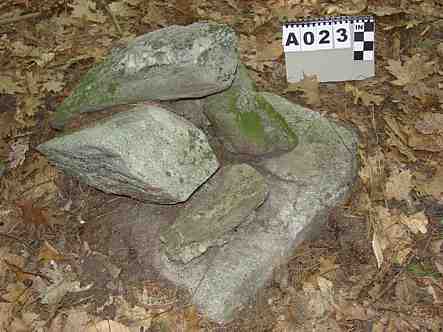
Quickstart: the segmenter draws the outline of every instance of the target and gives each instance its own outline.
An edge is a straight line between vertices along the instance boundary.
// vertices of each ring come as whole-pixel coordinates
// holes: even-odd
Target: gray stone
[[[188,26],[171,26],[142,35],[131,42],[126,48],[114,51],[100,64],[88,72],[73,92],[58,108],[51,124],[57,128],[62,127],[69,119],[74,114],[99,110],[111,106],[150,100],[173,100],[187,98],[201,97],[225,90],[232,84],[238,63],[237,37],[232,29],[227,25],[212,23],[195,23]]]
[[[70,174],[78,177],[88,184],[106,192],[129,196],[141,200],[167,204],[183,202],[218,169],[218,162],[202,131],[186,120],[157,106],[140,105],[129,111],[116,114],[101,124],[67,135],[53,139],[39,146],[38,150],[45,154],[56,166]]]
[[[160,104],[167,109],[184,118],[192,123],[199,128],[203,129],[209,127],[210,123],[203,111],[203,99],[187,99],[185,100],[169,101],[161,102]]]
[[[297,135],[293,128],[287,125],[285,120],[271,104],[266,101],[260,94],[255,91],[255,86],[248,76],[246,68],[241,65],[239,69],[233,84],[228,90],[205,98],[205,113],[210,121],[214,126],[218,137],[220,138],[224,145],[230,152],[251,155],[261,155],[289,151],[297,145]]]
[[[330,210],[345,200],[357,175],[357,137],[355,132],[323,117],[318,113],[293,104],[282,97],[268,93],[259,94],[282,115],[288,124],[299,136],[299,146],[286,154],[254,163],[255,167],[265,176],[269,191],[267,199],[257,210],[253,220],[239,225],[231,236],[228,243],[210,248],[202,255],[185,264],[171,260],[167,254],[163,253],[158,267],[163,275],[177,284],[190,289],[193,301],[203,313],[213,320],[224,322],[231,320],[237,310],[257,293],[272,276],[273,269],[286,261],[297,245],[319,231],[320,227],[325,221]]]
[[[171,260],[176,260],[186,263],[206,252],[209,247],[224,245],[229,242],[230,235],[239,225],[245,222],[264,201],[268,191],[264,177],[252,167],[246,164],[238,164],[224,167],[192,197],[188,205],[182,209],[173,225],[162,234],[161,239],[164,244],[165,250]]]

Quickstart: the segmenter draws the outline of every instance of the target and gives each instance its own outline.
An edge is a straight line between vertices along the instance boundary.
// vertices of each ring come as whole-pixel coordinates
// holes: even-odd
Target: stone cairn
[[[58,108],[52,121],[54,128],[62,129],[78,114],[106,109],[118,105],[131,105],[129,110],[112,115],[87,127],[55,138],[38,146],[38,150],[61,170],[104,192],[131,197],[147,205],[179,209],[175,219],[168,227],[159,226],[157,251],[152,252],[155,269],[168,280],[191,291],[193,301],[204,314],[216,321],[225,322],[233,318],[236,311],[249,301],[272,275],[272,271],[286,260],[297,245],[320,228],[331,209],[345,199],[356,176],[357,135],[353,131],[272,93],[258,91],[239,59],[236,34],[229,26],[206,22],[183,26],[172,26],[140,36],[123,49],[114,50],[104,61],[88,72],[73,92]],[[147,227],[163,221],[153,219],[142,207],[137,218]],[[144,242],[143,233],[136,236]]]

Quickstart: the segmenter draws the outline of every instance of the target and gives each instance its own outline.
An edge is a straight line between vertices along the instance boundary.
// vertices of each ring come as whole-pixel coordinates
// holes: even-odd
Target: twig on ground
[[[114,14],[108,5],[106,4],[101,0],[99,0],[99,1],[111,18],[114,25],[117,31],[120,36],[123,36],[123,33],[119,24]]]
[[[13,17],[0,20],[0,25],[2,25],[12,23],[19,21],[28,19],[36,17],[41,15],[41,12],[35,12],[37,13],[32,13],[24,15],[19,16],[15,16]]]
[[[18,266],[9,262],[5,259],[4,258],[4,263],[14,272],[32,276],[39,277],[51,283],[53,282],[51,278],[43,274],[35,272],[26,271],[22,269]]]
[[[27,244],[23,241],[13,236],[8,234],[0,233],[0,236],[8,238],[17,242],[21,244],[22,244],[29,249],[33,250],[32,249],[28,244]]]
[[[382,290],[375,296],[371,302],[373,304],[382,298],[387,292],[389,290],[395,285],[398,280],[404,273],[407,269],[408,266],[411,262],[415,255],[411,255],[404,264],[401,269],[391,280],[386,287]]]

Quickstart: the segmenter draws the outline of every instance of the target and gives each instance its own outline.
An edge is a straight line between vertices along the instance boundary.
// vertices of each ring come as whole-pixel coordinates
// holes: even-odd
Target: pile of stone
[[[80,113],[91,112],[117,105],[134,105],[127,111],[118,113],[78,131],[60,136],[37,147],[54,164],[67,173],[104,192],[131,197],[148,205],[161,205],[179,210],[174,222],[166,227],[159,227],[155,267],[163,277],[192,292],[194,302],[204,314],[215,321],[228,321],[269,279],[274,268],[283,263],[298,244],[316,231],[326,219],[329,210],[344,200],[356,175],[356,159],[357,139],[353,131],[272,93],[258,92],[239,59],[236,34],[229,26],[212,23],[197,23],[187,26],[172,26],[138,37],[125,48],[116,50],[84,77],[72,94],[60,105],[52,122],[54,127],[61,129]],[[146,224],[154,221],[147,215],[141,215]]]

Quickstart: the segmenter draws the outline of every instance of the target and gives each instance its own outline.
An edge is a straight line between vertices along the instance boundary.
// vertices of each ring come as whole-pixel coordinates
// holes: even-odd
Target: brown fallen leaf
[[[63,255],[60,254],[57,249],[52,246],[51,244],[46,241],[45,241],[39,251],[38,258],[39,260],[48,261],[54,260],[55,261],[64,259]]]
[[[114,1],[109,4],[110,11],[111,10],[114,14],[114,15],[122,17],[132,17],[137,15],[137,11],[130,6],[124,1]]]
[[[415,184],[417,191],[431,196],[438,201],[443,202],[443,166],[440,166],[436,171],[433,177],[429,181],[423,180]]]
[[[91,22],[103,24],[106,20],[106,16],[104,15],[102,11],[96,8],[96,3],[92,1],[88,0],[75,0],[73,4],[68,6],[72,8],[71,17],[79,19],[84,19]]]
[[[22,165],[25,160],[26,156],[27,151],[28,153],[29,147],[29,138],[27,137],[23,137],[19,138],[14,142],[10,145],[10,152],[8,158],[9,163],[9,167],[12,169],[16,168]]]
[[[373,316],[370,310],[368,310],[364,306],[360,304],[355,301],[347,300],[340,298],[338,305],[334,303],[334,307],[336,311],[336,316],[337,320],[356,320],[365,321],[369,320]]]
[[[436,95],[437,91],[436,89],[429,87],[422,81],[413,84],[409,84],[404,87],[404,89],[410,96],[418,99],[423,103],[431,103],[433,99],[434,95]]]
[[[48,215],[46,210],[41,208],[38,208],[33,206],[33,202],[30,200],[21,200],[16,202],[16,205],[21,209],[24,223],[34,225],[47,225],[48,223]]]
[[[0,330],[2,331],[6,331],[8,330],[10,326],[10,322],[13,321],[13,320],[16,315],[14,311],[15,304],[13,303],[7,303],[6,301],[2,301],[1,303],[0,301]]]
[[[184,315],[185,331],[199,331],[200,329],[200,317],[197,310],[194,306],[190,306],[184,309]]]
[[[406,216],[402,215],[400,218],[401,223],[407,226],[412,233],[416,234],[420,233],[425,234],[427,231],[428,219],[424,213],[423,211],[414,214],[410,216]]]
[[[90,324],[85,331],[88,332],[111,332],[109,331],[116,332],[130,332],[130,329],[124,325],[112,320],[104,320],[99,322]]]
[[[352,0],[350,1],[346,1],[336,2],[340,4],[338,5],[328,5],[327,8],[326,14],[329,15],[335,14],[344,15],[342,14],[349,15],[355,15],[363,11],[367,8],[368,4],[368,0]]]
[[[4,75],[0,75],[0,93],[12,94],[17,93],[25,93],[25,88],[21,87],[19,83],[15,82],[13,78]]]
[[[406,228],[401,222],[403,215],[398,212],[399,211],[391,210],[381,206],[376,206],[374,209],[374,230],[372,244],[373,250],[377,260],[379,269],[384,262],[392,263],[403,264],[412,250],[413,240]]]
[[[417,303],[418,299],[420,296],[420,289],[417,284],[414,280],[408,277],[404,277],[399,279],[395,286],[395,293],[396,297],[401,303],[409,305],[412,304]]]
[[[265,41],[263,47],[258,47],[257,50],[257,57],[259,61],[272,60],[278,59],[283,53],[283,48],[281,44],[281,40],[277,39],[276,39],[269,43]]]
[[[389,116],[384,116],[383,118],[386,123],[395,135],[399,138],[402,143],[407,144],[407,137],[404,132],[403,127],[395,117]]]
[[[374,153],[367,157],[366,159],[364,155],[359,156],[363,159],[363,167],[359,170],[359,175],[364,184],[371,186],[372,183],[376,183],[378,179],[384,178],[384,156],[383,152],[378,148]]]
[[[411,200],[410,193],[413,186],[411,182],[412,176],[410,170],[406,170],[402,171],[398,169],[394,169],[391,174],[386,183],[385,194],[387,199],[395,199],[399,201],[403,200],[408,202]]]
[[[304,74],[304,79],[297,83],[289,83],[286,92],[293,92],[302,91],[307,103],[313,106],[317,106],[321,103],[319,89],[319,83],[317,75],[308,75]]]
[[[152,322],[152,330],[177,331],[184,331],[183,327],[184,323],[184,314],[183,310],[178,309],[174,310],[169,310],[163,311],[161,315],[157,316]]]
[[[369,93],[363,90],[359,89],[353,85],[346,82],[345,87],[345,92],[349,93],[353,93],[352,94],[354,98],[353,103],[358,105],[359,101],[361,101],[363,105],[367,107],[371,105],[372,104],[379,105],[383,102],[384,98],[383,96],[378,95]]]
[[[443,151],[443,135],[418,135],[411,130],[408,140],[408,145],[415,150],[421,150],[434,152],[438,152]]]
[[[441,256],[440,256],[434,259],[434,265],[436,266],[437,270],[440,274],[443,274],[443,255]]]
[[[417,122],[415,126],[416,130],[421,133],[426,135],[435,134],[443,134],[443,114],[439,113],[437,113],[427,112],[422,115],[422,119]]]
[[[409,84],[416,83],[421,80],[434,73],[436,69],[436,61],[432,61],[426,62],[426,58],[419,55],[415,55],[411,58],[409,58],[403,63],[392,59],[388,60],[388,65],[386,68],[392,75],[396,77],[395,81],[391,81],[392,85],[403,86]]]
[[[440,286],[436,285],[428,285],[426,289],[429,294],[432,295],[433,299],[435,304],[440,305],[443,303],[443,291]]]
[[[1,247],[0,250],[0,280],[4,280],[5,276],[9,273],[9,268],[8,268],[10,265],[14,267],[11,270],[17,267],[22,270],[25,264],[25,260],[24,257],[23,257],[10,253],[10,249],[6,247]]]
[[[23,305],[24,304],[31,298],[32,294],[32,293],[29,287],[26,287],[23,283],[19,282],[13,284],[9,284],[6,288],[6,293],[3,293],[2,296],[3,299],[9,302],[15,303]]]
[[[12,271],[16,276],[17,281],[22,282],[30,277],[29,273],[27,273],[20,267],[14,264],[7,261],[8,260],[3,260],[3,262],[8,268],[8,269]]]
[[[38,94],[39,91],[38,82],[40,80],[39,75],[33,72],[29,71],[28,70],[25,74],[25,79],[28,91],[33,95]]]
[[[89,325],[94,321],[99,320],[86,312],[78,309],[69,309],[57,314],[51,322],[48,332],[58,332],[81,331],[85,331]]]
[[[414,154],[412,150],[397,137],[392,131],[388,130],[389,131],[386,131],[388,138],[385,143],[389,146],[392,146],[397,148],[400,153],[406,157],[407,157],[408,161],[413,162],[415,162],[417,159]]]
[[[55,92],[55,93],[59,92],[63,90],[64,84],[63,82],[53,80],[45,83],[42,86],[43,90],[49,92]]]
[[[389,16],[399,14],[404,12],[404,10],[398,7],[384,6],[376,5],[378,6],[369,6],[369,11],[377,16]]]

